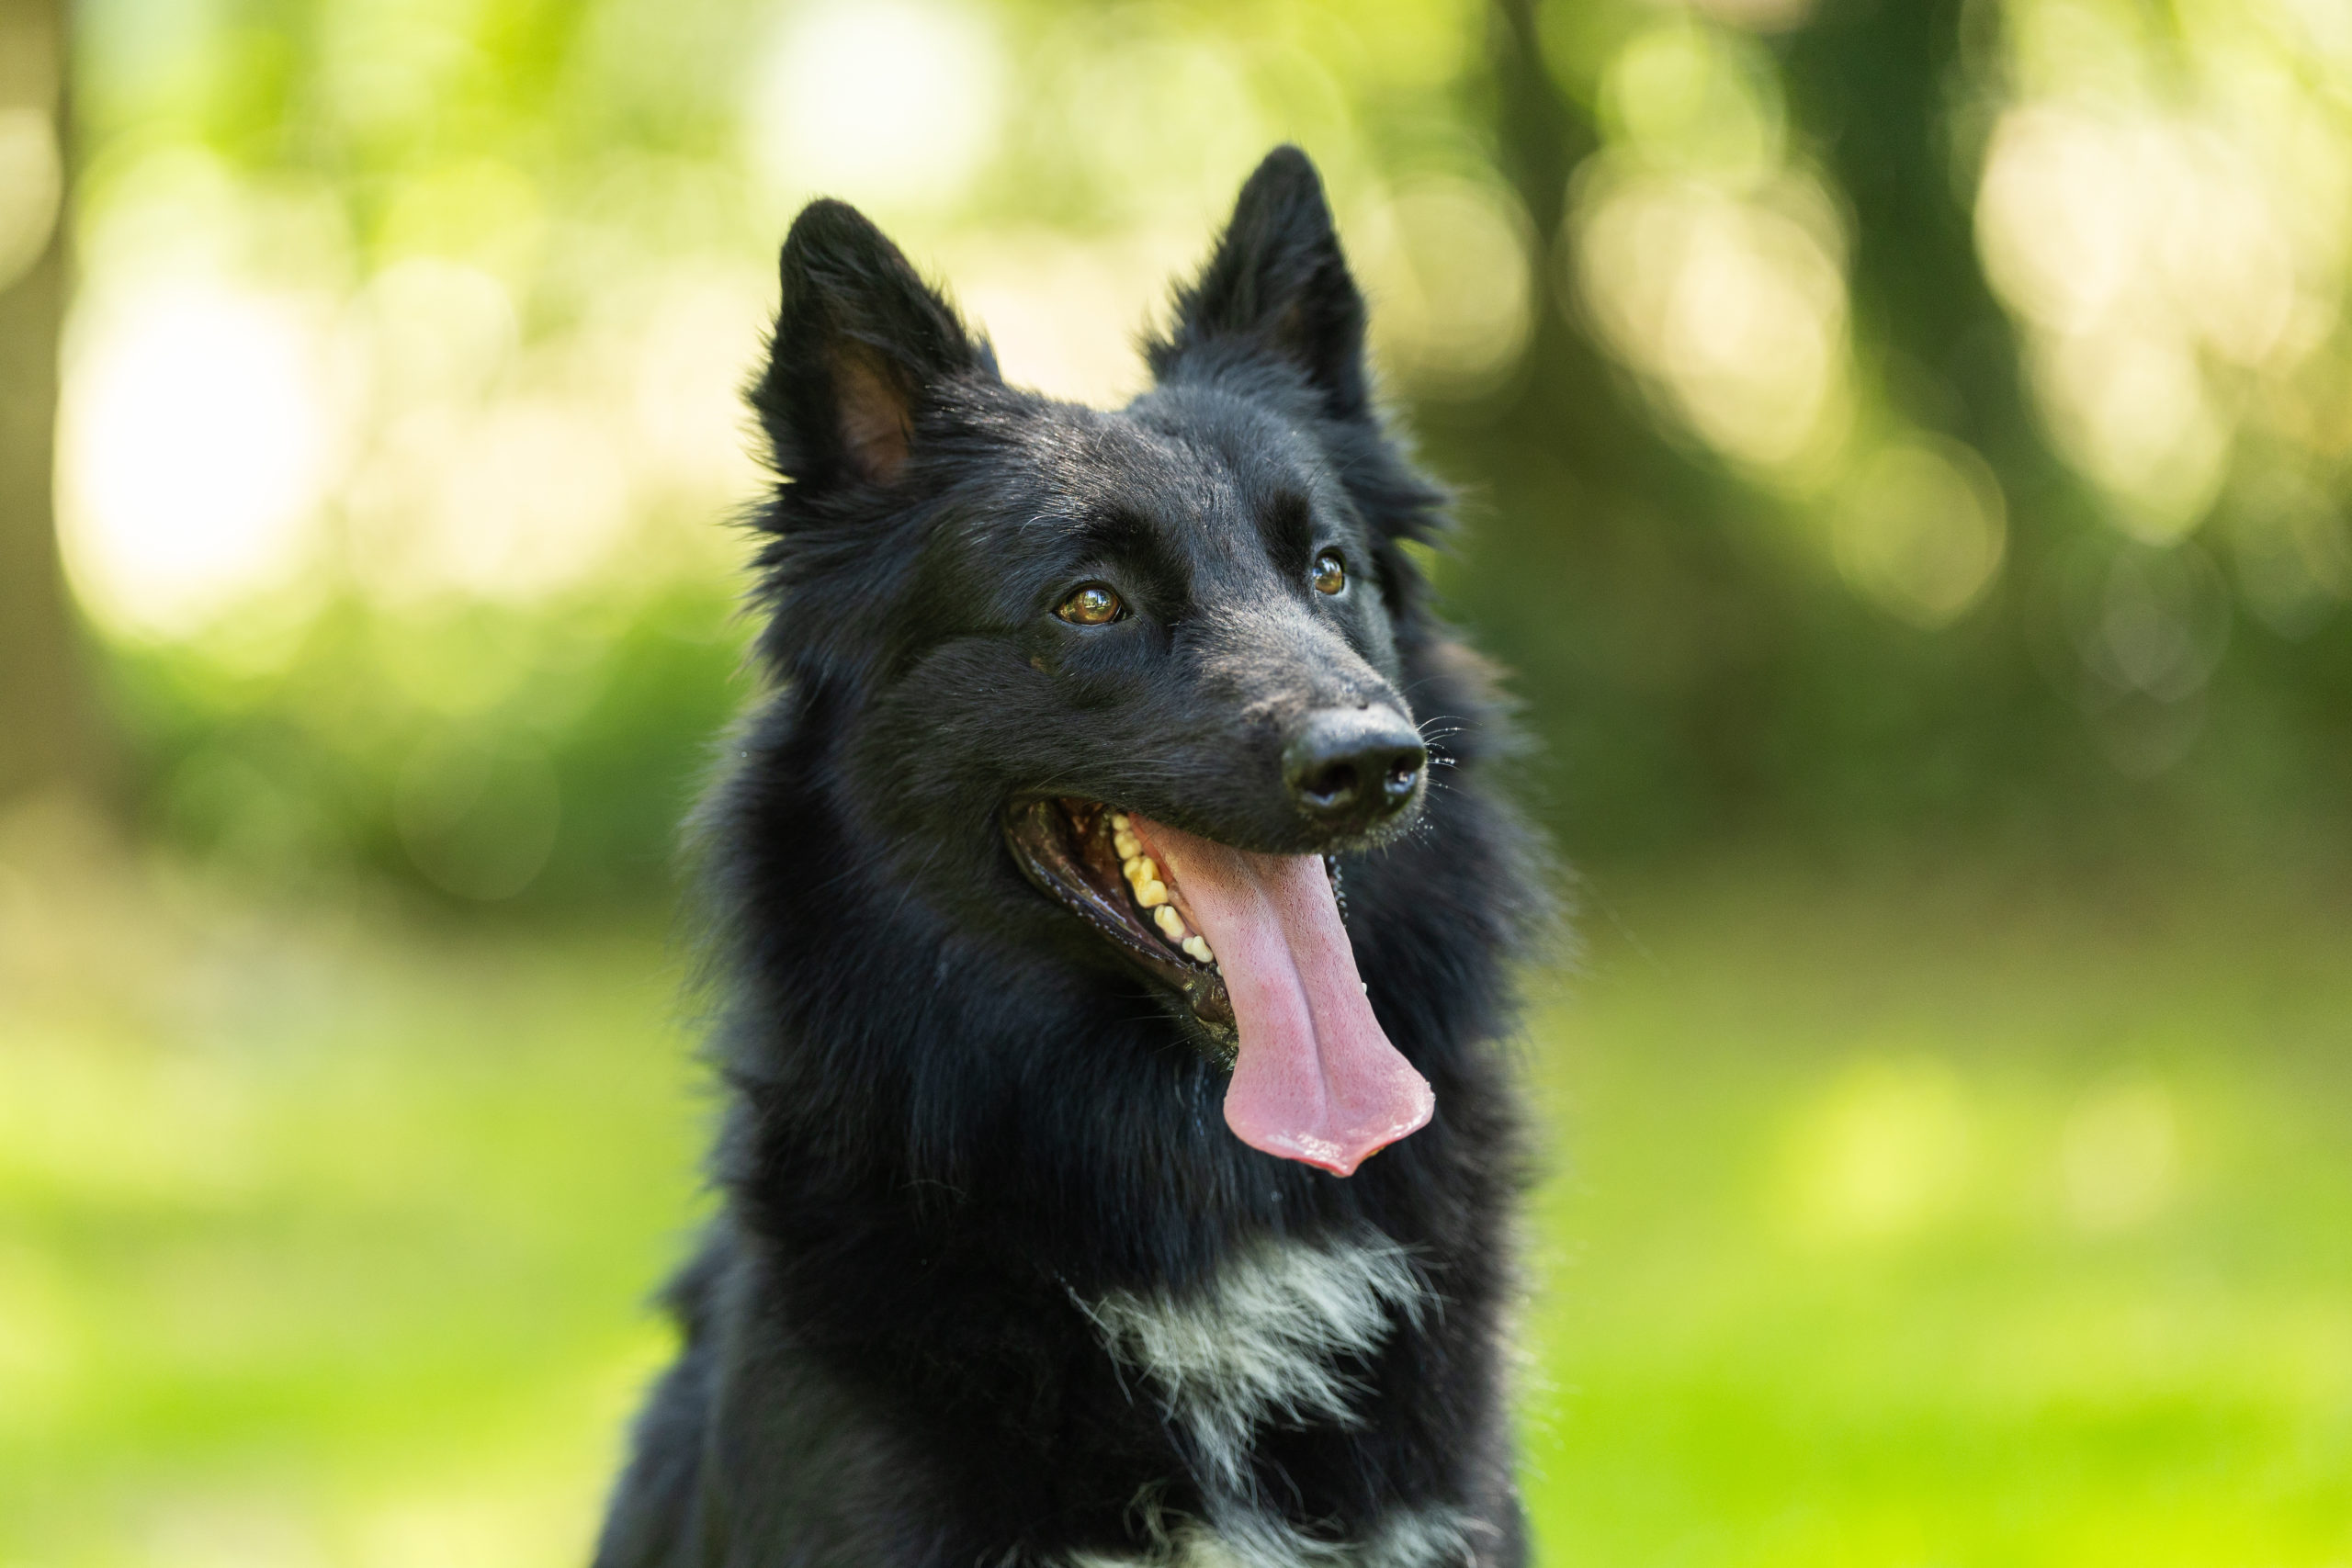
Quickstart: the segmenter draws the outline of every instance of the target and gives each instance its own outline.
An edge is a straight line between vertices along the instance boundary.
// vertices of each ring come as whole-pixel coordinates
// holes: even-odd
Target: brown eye
[[[1056,614],[1066,622],[1084,626],[1104,625],[1121,618],[1125,608],[1116,593],[1102,584],[1089,584],[1075,591],[1057,609]]]
[[[1317,591],[1327,594],[1336,594],[1345,587],[1346,578],[1343,561],[1337,552],[1327,550],[1318,555],[1314,563],[1312,582]]]

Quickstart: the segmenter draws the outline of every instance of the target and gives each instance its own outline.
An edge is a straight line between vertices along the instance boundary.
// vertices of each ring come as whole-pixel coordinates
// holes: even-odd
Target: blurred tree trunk
[[[1972,177],[1951,143],[1971,6],[1959,0],[1824,0],[1813,20],[1775,43],[1799,134],[1854,205],[1852,301],[1859,361],[1907,420],[1977,445],[2010,487],[2011,568],[1993,604],[1953,628],[1924,633],[1875,607],[1840,581],[1803,507],[1757,490],[1675,429],[1589,333],[1567,287],[1569,194],[1577,167],[1600,146],[1589,109],[1555,74],[1542,47],[1544,0],[1489,0],[1487,71],[1476,85],[1498,165],[1530,216],[1541,299],[1533,339],[1515,384],[1477,405],[1418,411],[1433,452],[1482,477],[1472,546],[1488,563],[1464,575],[1459,601],[1513,667],[1565,796],[1544,804],[1571,852],[1591,860],[1769,831],[1848,832],[1863,813],[1939,819],[1974,803],[1952,780],[2025,777],[2052,759],[2079,760],[2079,719],[2029,658],[2021,583],[2085,524],[2084,492],[2050,452],[2020,389],[2017,343],[1974,252]]]
[[[2029,653],[2033,586],[2054,554],[2085,536],[2105,537],[2096,497],[2053,449],[2027,396],[2018,332],[1986,278],[1976,244],[1974,208],[1981,152],[1966,140],[1986,130],[1980,96],[1995,87],[1975,76],[2000,50],[1998,9],[1957,0],[1825,0],[1810,24],[1785,36],[1779,50],[1793,124],[1831,171],[1853,211],[1850,288],[1855,336],[1883,375],[1887,400],[1914,424],[1965,441],[1991,460],[2007,493],[2009,547],[1995,615],[2008,635],[1982,638],[1970,665],[1973,694],[1954,725],[1975,719],[1977,761],[2007,771],[2070,753],[2094,764],[2100,783],[2112,776],[2082,749],[2082,718],[2036,669]]]
[[[1680,838],[1725,830],[1767,791],[1758,775],[1784,619],[1792,613],[1790,558],[1758,497],[1697,446],[1669,440],[1633,378],[1604,353],[1567,301],[1565,229],[1571,177],[1600,140],[1588,112],[1557,82],[1540,44],[1540,0],[1492,0],[1484,92],[1498,166],[1531,220],[1536,303],[1532,337],[1517,382],[1478,405],[1419,411],[1434,451],[1482,479],[1474,499],[1474,548],[1509,558],[1509,569],[1468,573],[1463,606],[1479,625],[1498,630],[1496,651],[1516,670],[1566,798],[1544,806],[1577,852],[1633,847],[1619,836]]]
[[[1988,85],[1969,81],[1966,28],[1979,28],[1978,49],[1988,55],[1997,48],[1997,13],[1962,0],[1828,0],[1810,24],[1785,36],[1780,51],[1794,124],[1824,158],[1853,210],[1854,229],[1850,287],[1857,336],[1876,348],[1886,367],[1889,397],[1911,421],[1972,443],[2013,481],[2021,476],[2061,508],[2087,506],[2069,471],[2049,450],[2023,392],[2017,341],[2008,315],[1991,291],[1977,254],[1973,218],[1975,160],[1954,135],[1977,118],[1971,99]]]
[[[8,201],[9,217],[48,226],[45,243],[12,279],[0,276],[0,805],[37,789],[62,787],[93,797],[104,796],[111,781],[110,752],[61,570],[52,502],[60,335],[68,283],[67,231],[63,200],[67,121],[64,6],[61,0],[0,0],[0,125],[16,124],[10,139],[22,148],[40,146],[23,118],[27,110],[45,118],[50,127],[53,197]],[[6,176],[19,182],[42,178],[40,158],[19,156]],[[14,248],[0,235],[0,267]]]

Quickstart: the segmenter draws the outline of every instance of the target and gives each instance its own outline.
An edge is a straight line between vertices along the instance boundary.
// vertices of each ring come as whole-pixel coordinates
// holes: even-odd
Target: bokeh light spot
[[[1600,86],[1600,107],[1611,140],[1658,168],[1698,172],[1735,181],[1757,181],[1781,164],[1786,130],[1778,77],[1759,45],[1737,34],[1690,22],[1678,22],[1642,33],[1615,56]]]
[[[1971,1111],[1961,1082],[1946,1065],[1933,1058],[1869,1056],[1851,1064],[1794,1119],[1784,1151],[1783,1185],[1791,1219],[1801,1233],[1825,1241],[1900,1236],[1944,1213],[1963,1194],[1969,1179],[1973,1139]]]
[[[1988,466],[1971,449],[1955,442],[1919,438],[1884,447],[1864,461],[1852,475],[1838,513],[1836,547],[1838,562],[1850,582],[1903,618],[1929,628],[1951,623],[1978,600],[1996,576],[2006,544],[2006,509],[1998,481]]]
[[[2159,1082],[2135,1078],[2109,1085],[2090,1094],[2069,1114],[2061,1136],[2058,1168],[2062,1201],[2068,1218],[2082,1230],[2100,1233],[2132,1228],[2155,1217],[2172,1198],[2178,1179],[2178,1135],[2173,1098]]]
[[[2232,432],[2192,352],[2178,341],[2154,335],[2067,335],[2039,338],[2030,363],[2035,390],[2061,449],[2118,502],[2110,515],[2123,529],[2148,543],[2168,543],[2190,532],[2210,510],[2226,474]]]
[[[594,577],[620,544],[629,523],[629,477],[599,406],[553,396],[516,396],[481,410],[445,404],[418,410],[392,423],[353,485],[348,500],[352,560],[372,592],[390,603],[430,599],[451,592],[516,603],[537,601]]]
[[[63,169],[54,130],[47,114],[29,107],[0,107],[0,291],[6,291],[37,261],[47,246],[59,214],[63,188]]]
[[[2012,67],[2023,92],[1993,126],[1976,197],[1976,238],[1988,279],[2021,322],[2035,398],[2058,450],[2113,502],[2109,520],[2139,539],[2160,544],[2185,536],[2208,516],[2232,468],[2239,425],[2279,427],[2318,447],[2340,446],[2341,396],[2311,396],[2316,378],[2296,377],[2308,361],[2341,362],[2332,337],[2352,233],[2352,140],[2341,117],[2321,109],[2311,76],[2275,51],[2300,30],[2283,15],[2273,28],[2249,28],[2224,7],[2184,11],[2180,44],[2162,44],[2112,9],[2017,0],[2006,7]]]
[[[63,543],[77,588],[94,610],[124,630],[153,635],[187,631],[224,611],[238,599],[296,574],[332,472],[339,434],[317,334],[290,301],[213,285],[186,283],[99,307],[76,322],[69,347],[61,439]]]
[[[1395,368],[1418,392],[1464,399],[1489,389],[1518,362],[1532,328],[1532,293],[1527,220],[1515,201],[1493,188],[1457,180],[1424,180],[1406,186],[1360,227],[1353,257],[1371,299],[1374,341],[1384,363]]]
[[[1080,240],[1055,233],[1023,230],[958,244],[941,270],[956,279],[956,297],[970,320],[989,336],[1009,382],[1102,407],[1121,404],[1141,389],[1145,372],[1133,341],[1152,300],[1140,279],[1161,276],[1192,260],[1193,235],[1170,245]]]
[[[1585,186],[1575,239],[1577,295],[1612,349],[1652,379],[1691,428],[1728,457],[1764,468],[1796,468],[1842,439],[1848,412],[1846,294],[1841,261],[1811,216],[1827,211],[1810,186],[1794,179],[1770,201],[1739,199],[1702,185],[1638,175],[1613,178],[1604,173]]]
[[[854,195],[861,202],[923,204],[955,197],[992,150],[998,129],[1001,58],[997,40],[980,14],[937,0],[836,0],[794,12],[756,77],[750,118],[754,162],[779,190]]]

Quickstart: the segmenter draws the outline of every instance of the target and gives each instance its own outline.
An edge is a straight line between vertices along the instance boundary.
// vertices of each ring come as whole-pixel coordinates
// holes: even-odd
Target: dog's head
[[[1351,952],[1338,886],[1343,858],[1407,833],[1425,806],[1430,760],[1405,690],[1421,583],[1401,544],[1434,527],[1442,500],[1385,437],[1366,384],[1363,303],[1348,272],[1318,179],[1305,155],[1285,147],[1253,174],[1209,263],[1178,295],[1170,331],[1145,347],[1156,384],[1125,409],[1102,412],[1006,387],[990,352],[873,225],[846,205],[819,201],[801,213],[786,243],[773,360],[752,396],[784,479],[767,513],[771,662],[834,716],[842,808],[897,860],[896,873],[951,918],[1093,968],[1112,964],[1149,982],[1202,1048],[1234,1066],[1227,1119],[1250,1144],[1340,1172],[1428,1119],[1430,1091],[1374,1021]]]

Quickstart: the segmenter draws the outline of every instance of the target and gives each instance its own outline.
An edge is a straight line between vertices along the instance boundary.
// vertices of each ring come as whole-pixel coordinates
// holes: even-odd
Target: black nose
[[[1428,758],[1417,731],[1391,708],[1321,709],[1309,714],[1284,748],[1283,756],[1284,777],[1295,800],[1317,825],[1338,831],[1368,828],[1408,805],[1416,795]]]

